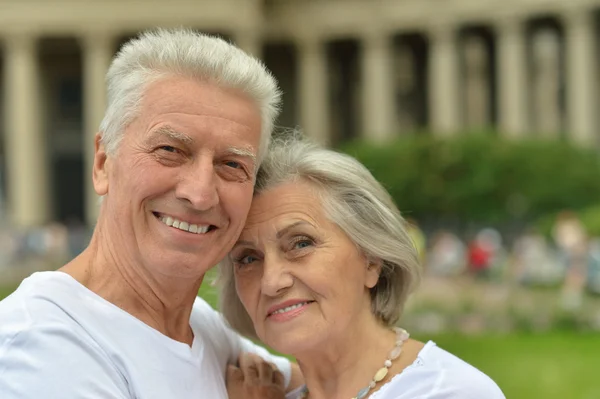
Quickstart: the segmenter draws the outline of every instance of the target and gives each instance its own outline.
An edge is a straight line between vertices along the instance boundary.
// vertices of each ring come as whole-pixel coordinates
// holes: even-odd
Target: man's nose
[[[204,211],[215,207],[219,202],[219,196],[217,188],[217,177],[214,165],[211,159],[203,159],[196,162],[183,170],[176,188],[176,197],[185,201],[196,210]]]

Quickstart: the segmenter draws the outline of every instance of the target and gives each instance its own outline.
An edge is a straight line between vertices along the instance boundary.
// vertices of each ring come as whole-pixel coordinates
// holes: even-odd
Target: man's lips
[[[153,212],[154,216],[165,225],[184,231],[196,234],[205,234],[217,228],[216,226],[207,221],[196,218],[186,217],[182,217],[174,215],[165,214],[157,212]]]

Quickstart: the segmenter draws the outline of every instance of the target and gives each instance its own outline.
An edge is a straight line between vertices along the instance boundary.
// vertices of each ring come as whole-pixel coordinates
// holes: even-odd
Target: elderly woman
[[[495,383],[480,371],[430,342],[424,343],[409,339],[406,331],[395,327],[407,298],[418,280],[419,268],[416,251],[407,233],[405,223],[389,195],[363,165],[351,157],[315,146],[296,137],[275,142],[258,175],[254,198],[244,230],[227,259],[220,265],[222,288],[222,311],[233,327],[245,334],[258,338],[277,351],[296,357],[307,384],[287,398],[341,398],[402,399],[407,398],[452,399],[496,399],[505,397]]]

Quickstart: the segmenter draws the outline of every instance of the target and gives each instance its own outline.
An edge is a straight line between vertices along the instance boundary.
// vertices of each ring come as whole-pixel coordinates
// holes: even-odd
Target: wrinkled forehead
[[[325,219],[325,215],[321,198],[310,184],[301,182],[290,182],[264,191],[254,197],[250,209],[242,235],[246,234],[271,233],[294,223],[303,221],[316,226],[321,225]]]

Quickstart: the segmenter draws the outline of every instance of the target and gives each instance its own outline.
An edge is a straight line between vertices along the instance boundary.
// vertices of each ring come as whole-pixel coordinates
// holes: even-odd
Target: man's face
[[[237,91],[220,88],[212,83],[195,81],[180,77],[168,77],[150,84],[143,97],[139,114],[126,129],[116,154],[105,155],[103,145],[97,145],[94,173],[94,182],[97,193],[105,196],[101,223],[104,227],[103,238],[116,261],[138,264],[166,277],[181,277],[198,278],[224,257],[235,241],[244,225],[251,202],[261,127],[260,111],[257,105],[247,97]]]

